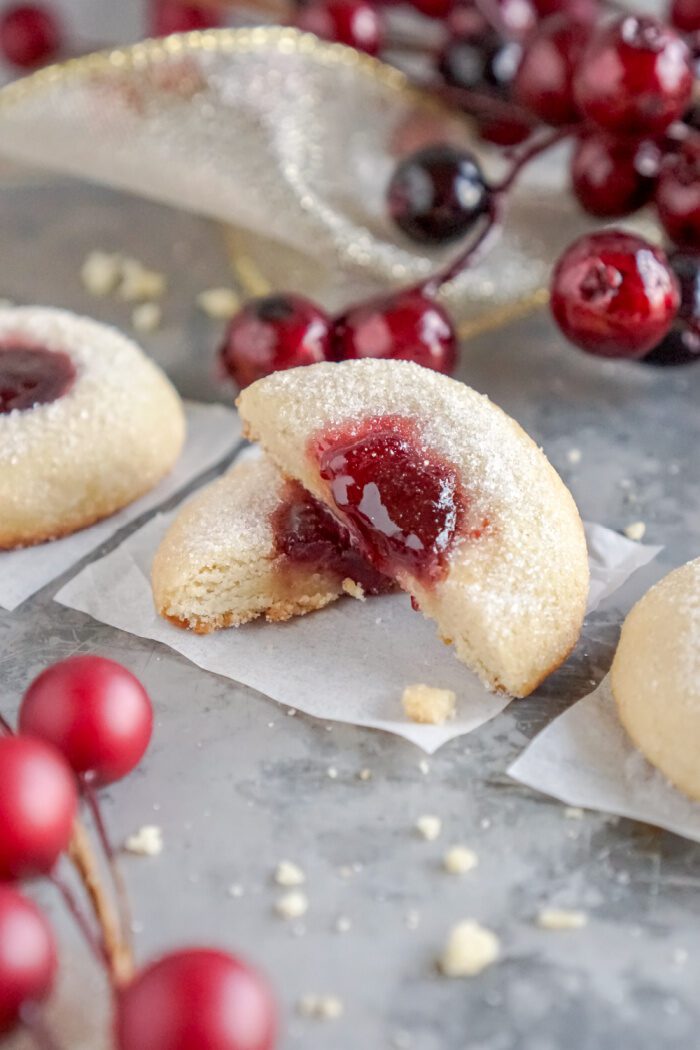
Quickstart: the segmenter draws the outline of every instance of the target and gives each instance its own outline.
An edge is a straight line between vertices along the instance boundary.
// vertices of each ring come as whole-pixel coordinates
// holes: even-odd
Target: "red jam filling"
[[[466,508],[466,502],[455,468],[432,450],[424,448],[412,420],[392,416],[366,420],[360,424],[324,433],[313,441],[311,452],[318,463],[321,476],[327,483],[334,506],[366,557],[378,571],[392,577],[405,570],[428,586],[445,576],[450,549],[461,530]]]
[[[26,410],[55,401],[69,392],[75,380],[76,372],[73,362],[66,353],[34,347],[0,346],[0,414]]]
[[[342,579],[348,578],[360,585],[366,594],[379,594],[389,592],[393,587],[392,581],[373,568],[360,552],[347,529],[335,519],[331,512],[295,482],[289,482],[284,502],[276,512],[273,522],[277,550],[293,562],[306,565],[311,569],[336,573]]]

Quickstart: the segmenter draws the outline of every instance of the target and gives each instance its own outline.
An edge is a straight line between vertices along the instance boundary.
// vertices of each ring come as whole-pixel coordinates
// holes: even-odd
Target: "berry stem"
[[[545,136],[537,139],[515,155],[510,169],[505,177],[493,187],[493,192],[497,194],[505,194],[510,190],[522,171],[532,160],[567,138],[581,133],[583,125],[579,123],[571,125],[567,125],[550,132]]]
[[[88,922],[74,894],[68,885],[57,873],[50,873],[49,879],[61,896],[66,906],[76,923],[87,945],[101,966],[110,971],[110,961],[104,946],[95,935]]]
[[[99,869],[85,827],[78,821],[75,825],[74,833],[69,849],[69,856],[86,890],[102,934],[101,953],[107,964],[111,979],[115,985],[119,986],[128,981],[133,972],[133,960],[130,947],[123,938],[111,904],[105,893],[101,882]]]
[[[537,118],[530,112],[512,102],[502,100],[482,92],[440,82],[434,82],[425,86],[447,103],[472,115],[489,119],[515,121],[533,129],[539,126]]]
[[[126,887],[123,875],[102,814],[102,810],[94,786],[86,776],[82,781],[83,793],[92,817],[99,841],[107,860],[116,895],[117,906],[121,926],[122,944],[124,949],[131,953],[132,949],[131,936],[131,928],[132,916]]]
[[[444,268],[438,271],[423,282],[411,289],[429,298],[434,298],[441,287],[466,270],[472,268],[482,257],[491,244],[493,238],[499,233],[502,220],[504,201],[503,196],[499,193],[493,193],[479,234],[466,249]]]
[[[59,1045],[43,1020],[41,1009],[36,1003],[27,1003],[22,1008],[20,1015],[21,1023],[28,1032],[39,1050],[60,1050]]]

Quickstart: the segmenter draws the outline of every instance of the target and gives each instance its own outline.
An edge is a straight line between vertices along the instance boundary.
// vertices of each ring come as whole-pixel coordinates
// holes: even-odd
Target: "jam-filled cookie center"
[[[61,351],[51,351],[40,347],[13,345],[0,345],[0,414],[26,410],[58,400],[69,392],[76,378],[76,369],[70,357]]]

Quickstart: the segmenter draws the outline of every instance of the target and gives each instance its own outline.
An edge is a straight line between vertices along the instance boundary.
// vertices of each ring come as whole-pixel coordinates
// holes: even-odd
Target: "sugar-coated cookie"
[[[358,597],[390,588],[391,582],[379,576],[350,545],[348,533],[298,483],[284,479],[270,458],[263,456],[236,464],[229,472],[208,486],[183,507],[166,534],[156,554],[152,570],[154,600],[158,613],[180,626],[202,633],[229,626],[238,626],[260,616],[277,622],[321,608],[345,593]]]
[[[115,329],[62,310],[34,307],[0,309],[0,550],[29,545],[70,534],[116,512],[154,487],[171,470],[182,448],[186,424],[180,398],[161,370],[130,340]]]
[[[611,685],[621,722],[634,743],[650,762],[689,797],[700,801],[700,558],[672,572],[651,589],[633,608],[625,620],[611,671]]]
[[[436,621],[443,640],[454,642],[457,655],[493,689],[524,697],[566,658],[579,637],[588,593],[589,571],[582,523],[570,493],[542,453],[518,425],[490,401],[459,382],[407,362],[366,360],[334,364],[319,364],[273,374],[242,391],[238,403],[249,437],[259,440],[284,474],[298,481],[348,528],[372,564],[409,592],[423,613]]]

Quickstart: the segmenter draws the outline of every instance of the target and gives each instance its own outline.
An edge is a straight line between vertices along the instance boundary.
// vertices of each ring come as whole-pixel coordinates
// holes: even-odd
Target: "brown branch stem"
[[[124,949],[131,954],[132,950],[131,928],[132,916],[125,881],[103,817],[101,807],[94,786],[87,778],[83,778],[82,785],[84,797],[91,814],[97,835],[107,861],[115,892],[118,913],[121,926],[121,938]]]

